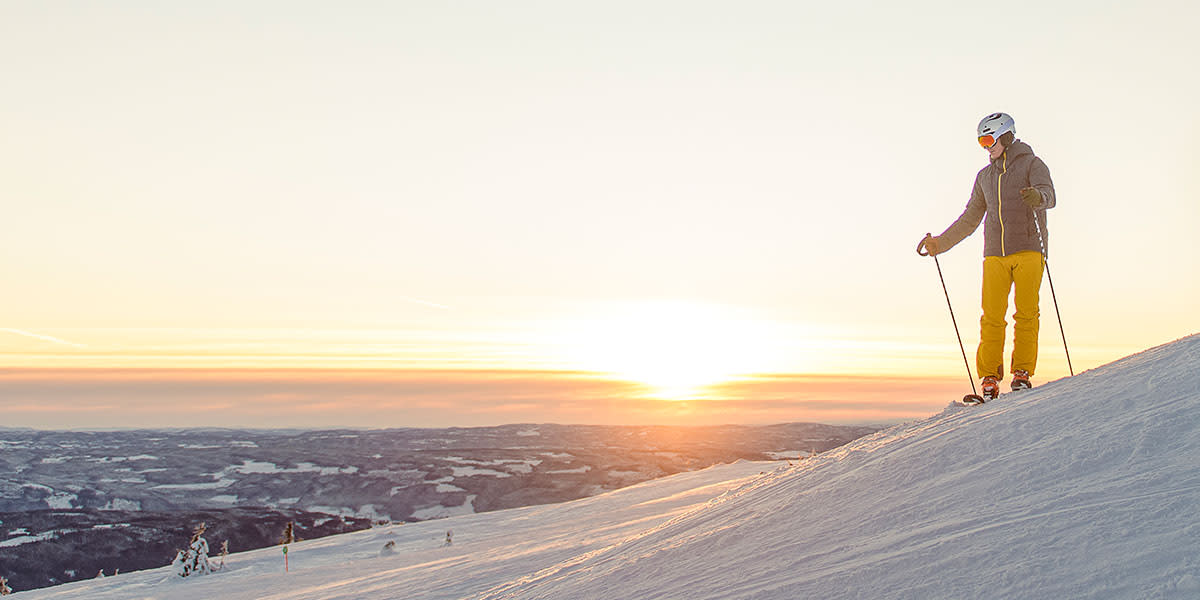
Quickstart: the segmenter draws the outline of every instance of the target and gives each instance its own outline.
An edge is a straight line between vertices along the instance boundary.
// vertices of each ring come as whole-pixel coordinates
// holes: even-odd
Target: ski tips
[[[968,394],[963,397],[961,401],[962,405],[971,406],[985,403],[986,402],[985,398],[979,395],[975,394]]]

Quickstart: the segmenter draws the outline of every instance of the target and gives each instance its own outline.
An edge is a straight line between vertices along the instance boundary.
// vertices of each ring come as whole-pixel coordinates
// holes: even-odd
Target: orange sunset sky
[[[991,6],[924,0],[913,3],[651,2],[7,2],[0,6],[0,62],[8,82],[0,100],[0,426],[85,427],[469,426],[518,422],[703,424],[802,421],[882,423],[927,415],[971,391],[934,263],[913,251],[925,232],[939,233],[960,214],[986,156],[974,139],[978,119],[1001,109],[1015,116],[1017,132],[1049,165],[1059,196],[1050,218],[1050,266],[1076,373],[1200,330],[1200,217],[1198,80],[1190,75],[1200,44],[1192,29],[1200,12],[1194,3],[1011,2],[999,18]],[[939,259],[971,363],[978,336],[981,231]],[[1048,286],[1043,285],[1040,383],[1069,373]]]

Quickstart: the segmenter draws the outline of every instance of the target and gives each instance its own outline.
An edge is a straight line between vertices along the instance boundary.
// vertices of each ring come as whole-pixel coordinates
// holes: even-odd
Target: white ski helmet
[[[998,112],[989,115],[982,119],[978,125],[977,129],[977,133],[980,144],[986,148],[992,146],[1003,135],[1007,133],[1011,133],[1015,136],[1015,124],[1014,120],[1009,114]]]

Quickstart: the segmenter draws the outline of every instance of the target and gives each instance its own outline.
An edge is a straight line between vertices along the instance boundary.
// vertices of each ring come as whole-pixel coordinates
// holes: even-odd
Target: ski
[[[960,406],[975,406],[983,404],[993,400],[1013,394],[1018,394],[1027,390],[1033,389],[1032,384],[1028,387],[1019,387],[1007,393],[998,394],[996,397],[989,400],[986,396],[975,394],[970,394],[966,395],[960,400],[954,403]]]

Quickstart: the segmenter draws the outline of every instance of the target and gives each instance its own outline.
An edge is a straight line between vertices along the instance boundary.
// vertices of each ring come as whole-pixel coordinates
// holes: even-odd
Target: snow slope
[[[740,598],[775,600],[802,598],[1004,598],[1200,598],[1200,394],[1194,389],[1200,369],[1200,336],[1192,336],[1085,373],[977,407],[950,406],[937,416],[884,431],[789,467],[781,463],[738,463],[675,476],[571,503],[473,515],[331,537],[293,546],[291,574],[280,574],[282,556],[275,548],[232,556],[227,572],[191,581],[174,581],[163,571],[136,573],[21,594],[29,598],[473,598],[477,599]],[[396,540],[395,555],[378,555],[387,540]],[[454,530],[454,546],[440,547],[448,528]]]

